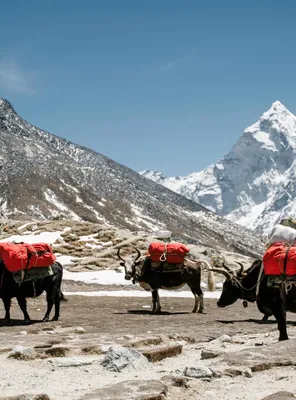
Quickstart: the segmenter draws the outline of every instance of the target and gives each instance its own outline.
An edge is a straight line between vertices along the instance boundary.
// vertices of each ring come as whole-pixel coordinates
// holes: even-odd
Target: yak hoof
[[[4,324],[10,324],[10,318],[4,318],[4,321],[3,319]]]
[[[198,312],[199,313],[203,314],[201,313],[203,313],[203,309],[199,309]]]
[[[49,317],[44,317],[42,321],[43,322],[48,322],[49,321]]]
[[[52,321],[58,321],[59,319],[59,317],[58,316],[54,316],[52,319]]]
[[[30,318],[26,318],[25,320],[24,318],[24,323],[26,324],[30,324],[31,323],[31,319]]]
[[[269,317],[268,315],[264,315],[262,319],[262,321],[267,321]]]
[[[289,340],[288,336],[286,336],[284,337],[281,338],[280,336],[279,341]]]

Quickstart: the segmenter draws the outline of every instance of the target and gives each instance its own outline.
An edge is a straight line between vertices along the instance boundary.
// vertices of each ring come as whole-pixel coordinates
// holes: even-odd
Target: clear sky
[[[0,45],[0,96],[8,99],[23,118],[41,128],[101,153],[137,171],[148,169],[161,171],[168,175],[186,175],[203,169],[226,154],[246,128],[278,99],[296,114],[296,1],[235,0],[86,0],[82,1],[70,0],[16,0],[1,2]]]

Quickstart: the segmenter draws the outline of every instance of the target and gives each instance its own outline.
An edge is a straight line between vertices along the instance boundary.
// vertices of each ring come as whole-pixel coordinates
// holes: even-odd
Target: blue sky
[[[9,99],[21,116],[38,127],[99,152],[137,171],[146,169],[159,170],[168,175],[184,175],[201,170],[225,155],[231,148],[247,126],[254,122],[275,100],[279,100],[296,114],[296,26],[295,22],[296,2],[292,0],[280,2],[264,1],[200,0],[105,0],[65,1],[47,0],[14,1],[1,3],[0,46],[0,96]]]

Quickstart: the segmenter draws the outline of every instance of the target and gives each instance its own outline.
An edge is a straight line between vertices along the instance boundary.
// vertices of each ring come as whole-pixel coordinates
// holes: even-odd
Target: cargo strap
[[[283,274],[286,275],[287,262],[288,258],[288,254],[290,250],[290,249],[293,245],[294,241],[290,244],[289,244],[288,248],[287,248],[284,260],[283,270]]]

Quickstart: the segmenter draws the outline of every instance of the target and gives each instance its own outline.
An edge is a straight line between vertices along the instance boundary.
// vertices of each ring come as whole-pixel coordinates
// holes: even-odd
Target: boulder
[[[145,357],[139,352],[134,349],[130,348],[125,348],[121,346],[111,346],[106,353],[104,358],[102,362],[103,367],[104,367],[108,370],[117,372],[121,372],[122,370],[127,371],[132,371],[141,369],[145,369],[149,367],[149,362],[146,357]]]
[[[8,358],[14,358],[20,360],[31,360],[36,358],[37,354],[35,350],[29,347],[25,347],[20,345],[15,347],[14,347],[10,353],[9,352]]]

